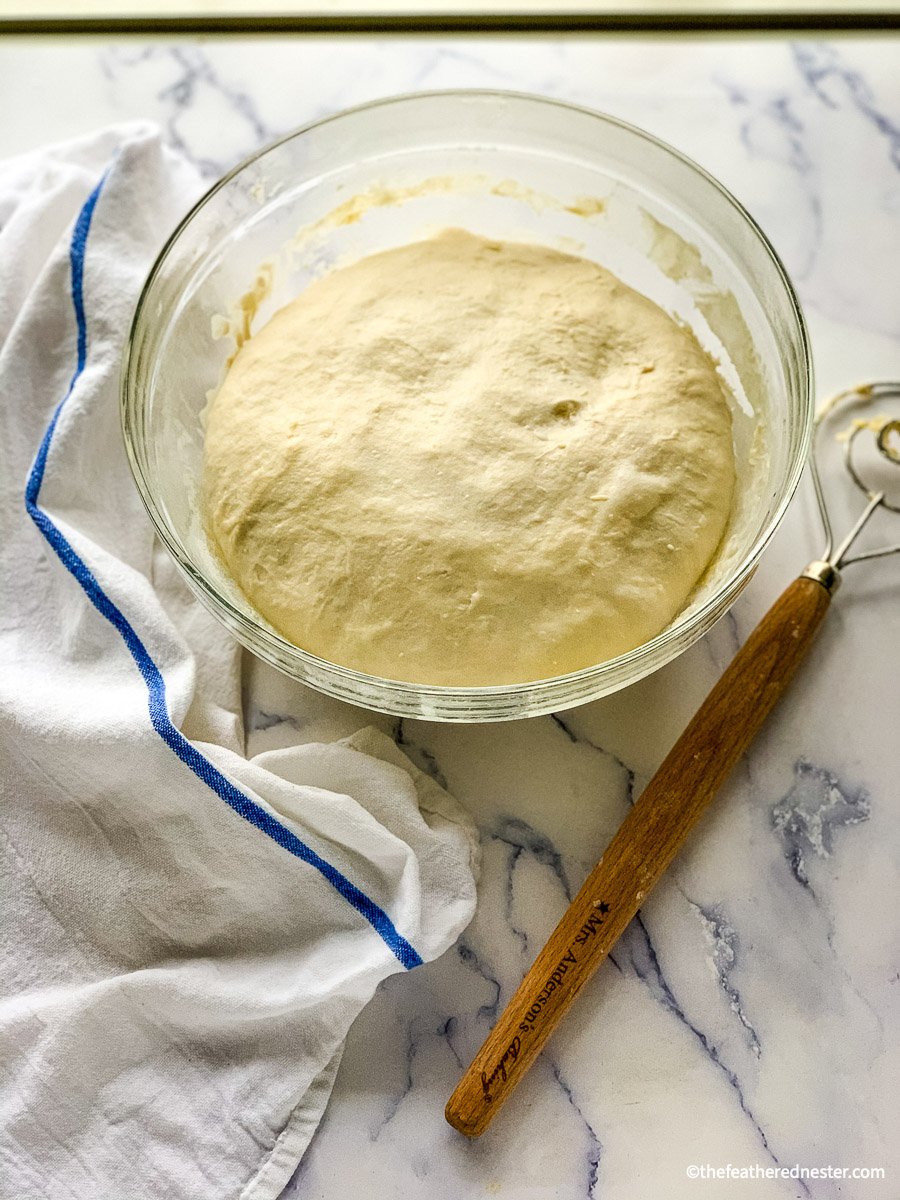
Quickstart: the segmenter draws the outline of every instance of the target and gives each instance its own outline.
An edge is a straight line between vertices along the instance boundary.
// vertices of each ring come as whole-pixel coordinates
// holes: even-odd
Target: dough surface
[[[289,641],[323,658],[370,674],[422,683],[471,686],[524,682],[574,671],[625,652],[659,633],[680,612],[719,546],[731,509],[735,475],[730,410],[715,367],[692,336],[653,303],[592,262],[541,246],[490,241],[458,229],[366,258],[316,281],[242,346],[208,412],[202,502],[206,531],[223,565],[255,609]]]

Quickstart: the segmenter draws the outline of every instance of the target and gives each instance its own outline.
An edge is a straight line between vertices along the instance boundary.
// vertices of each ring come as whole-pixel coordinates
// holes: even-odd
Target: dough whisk
[[[849,553],[878,509],[900,514],[900,472],[895,472],[890,495],[880,481],[887,468],[900,466],[900,419],[883,417],[856,418],[844,432],[844,464],[851,481],[866,496],[866,506],[837,547],[816,457],[816,441],[840,413],[900,398],[900,382],[871,383],[838,394],[824,406],[817,417],[810,466],[825,537],[825,549],[782,594],[748,638],[632,808],[525,977],[448,1102],[446,1116],[451,1125],[471,1138],[481,1134],[536,1058],[549,1035],[621,935],[755,735],[805,657],[841,579],[841,571],[856,563],[900,553],[900,543]]]

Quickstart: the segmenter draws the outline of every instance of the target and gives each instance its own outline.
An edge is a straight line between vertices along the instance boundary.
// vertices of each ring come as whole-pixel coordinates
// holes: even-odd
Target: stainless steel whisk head
[[[900,418],[881,416],[854,419],[838,436],[843,442],[844,465],[851,480],[867,499],[866,507],[841,542],[835,548],[833,531],[817,460],[818,440],[824,425],[841,409],[851,410],[870,409],[880,401],[900,398],[900,382],[886,381],[866,384],[838,393],[822,406],[815,418],[810,464],[817,502],[825,533],[826,543],[821,559],[809,564],[803,575],[817,580],[833,593],[840,583],[840,570],[854,563],[900,553],[900,543],[885,545],[850,556],[849,551],[875,512],[881,509],[900,514],[900,469],[897,475],[897,493],[888,494],[883,487],[871,487],[864,477],[867,472],[858,461],[860,439],[868,434],[882,460],[895,467],[900,468]]]

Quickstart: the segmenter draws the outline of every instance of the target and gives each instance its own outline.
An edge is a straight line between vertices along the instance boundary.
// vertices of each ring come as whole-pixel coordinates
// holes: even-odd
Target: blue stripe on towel
[[[422,964],[422,959],[412,945],[399,934],[387,914],[339,871],[257,803],[235,786],[181,734],[169,717],[164,677],[128,619],[106,594],[91,571],[47,514],[37,504],[55,427],[61,411],[85,367],[87,355],[87,327],[84,310],[83,279],[85,252],[94,209],[103,187],[105,176],[87,199],[75,223],[70,247],[71,293],[77,329],[77,366],[65,395],[55,411],[40,446],[27,481],[25,503],[27,511],[60,560],[80,584],[93,606],[119,631],[147,686],[149,718],[156,732],[182,762],[238,814],[293,855],[313,867],[368,921],[406,969]]]

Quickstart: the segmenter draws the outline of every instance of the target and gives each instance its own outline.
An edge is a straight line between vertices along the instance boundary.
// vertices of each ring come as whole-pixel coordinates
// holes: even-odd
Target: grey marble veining
[[[349,733],[370,720],[471,809],[480,827],[484,860],[476,918],[442,960],[385,982],[352,1031],[328,1114],[285,1195],[290,1198],[576,1197],[857,1200],[900,1195],[900,1158],[895,1117],[900,1016],[897,897],[900,821],[896,756],[900,627],[898,562],[853,568],[812,654],[785,701],[494,1127],[476,1144],[462,1140],[442,1120],[445,1100],[557,919],[697,705],[776,594],[820,548],[811,494],[803,488],[745,594],[704,640],[667,667],[616,696],[555,716],[497,726],[451,726],[379,717],[315,696],[247,657],[244,694],[248,752]],[[865,377],[900,376],[900,53],[896,41],[689,40],[498,38],[296,39],[0,45],[0,94],[18,119],[0,131],[0,152],[8,153],[125,118],[149,116],[210,180],[261,143],[315,117],[381,95],[422,88],[488,86],[540,92],[610,111],[669,140],[721,177],[765,227],[797,284],[811,326],[820,396]],[[790,1180],[691,1181],[685,1169],[703,1164],[885,1167],[885,1181]],[[829,472],[839,503],[849,498]]]

